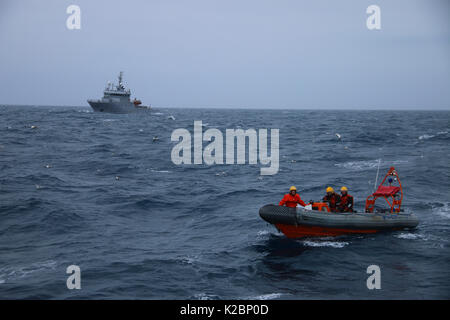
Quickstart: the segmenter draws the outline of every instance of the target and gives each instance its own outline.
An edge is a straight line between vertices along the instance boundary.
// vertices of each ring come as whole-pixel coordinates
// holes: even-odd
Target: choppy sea
[[[450,111],[352,111],[178,109],[166,108],[126,115],[94,113],[87,107],[0,106],[0,299],[115,299],[403,299],[450,299]],[[404,208],[417,214],[421,223],[416,230],[367,235],[289,240],[260,218],[257,210],[265,204],[278,202],[291,185],[296,185],[303,200],[321,199],[327,186],[347,186],[355,197],[356,207],[362,208],[365,199],[373,189],[380,158],[380,177],[393,165],[398,170],[405,191]],[[280,171],[274,176],[260,176],[261,165],[175,165],[170,158],[174,144],[170,139],[173,129],[184,128],[192,132],[194,120],[202,120],[205,129],[270,128],[280,128]],[[381,272],[381,290],[369,290],[366,285],[368,265],[379,265]],[[66,285],[68,265],[78,265],[81,270],[81,290],[69,290]]]

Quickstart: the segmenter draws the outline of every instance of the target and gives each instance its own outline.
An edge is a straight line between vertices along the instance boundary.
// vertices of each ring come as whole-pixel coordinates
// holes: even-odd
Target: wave
[[[448,131],[440,131],[435,134],[424,134],[418,137],[419,140],[425,140],[432,139],[436,137],[441,137],[439,136],[447,135],[448,133]]]
[[[366,161],[354,161],[343,163],[342,163],[335,164],[335,166],[340,167],[347,169],[354,169],[359,170],[366,169],[377,168],[378,164],[378,160],[370,160]]]
[[[24,278],[36,272],[41,272],[45,270],[53,270],[57,267],[57,262],[53,260],[48,260],[46,261],[34,263],[28,266],[20,267],[8,267],[0,268],[0,283],[4,283],[11,280]]]
[[[261,230],[257,232],[257,238],[266,238],[274,236],[279,237],[283,235],[275,231],[263,230]]]
[[[194,294],[193,298],[197,300],[216,300],[220,299],[220,297],[216,295],[212,295],[204,293]]]
[[[47,226],[53,228],[63,228],[68,227],[72,228],[80,225],[84,221],[83,217],[76,213],[72,211],[65,209],[59,209],[57,210],[51,210],[42,215],[42,219],[41,222],[48,223]]]
[[[449,202],[445,203],[440,206],[436,206],[432,207],[432,213],[448,219],[450,219],[450,213]]]
[[[184,256],[177,259],[178,260],[182,263],[185,264],[189,264],[191,265],[200,260],[198,256]]]
[[[411,240],[415,240],[419,239],[426,240],[426,238],[422,235],[415,233],[401,233],[397,235],[394,235],[394,237],[401,239]]]
[[[151,169],[151,172],[164,173],[169,173],[172,171],[164,170],[159,170]]]
[[[154,209],[157,208],[166,208],[168,202],[162,199],[152,198],[147,198],[143,199],[134,201],[134,205],[138,208],[147,210],[150,208]],[[125,203],[124,207],[128,207],[130,205]]]
[[[430,139],[435,137],[435,135],[431,135],[425,134],[418,137],[419,140],[423,140]]]
[[[342,248],[348,245],[349,244],[348,242],[334,241],[318,241],[306,240],[302,242],[304,246],[315,247],[327,247],[338,248]]]
[[[364,161],[353,161],[342,163],[338,163],[334,165],[337,167],[355,170],[360,170],[373,169],[378,167],[379,160],[366,160]],[[386,168],[392,165],[396,165],[405,163],[409,162],[406,160],[396,160],[392,161],[381,161],[380,166],[380,168]]]
[[[251,189],[239,190],[231,191],[221,194],[221,197],[233,197],[244,194],[247,195],[255,194],[259,194],[260,192],[260,190],[253,188],[249,188]]]
[[[255,296],[247,297],[249,298],[244,298],[244,300],[272,300],[277,299],[284,295],[285,294],[279,293],[270,293],[268,294],[264,294]]]

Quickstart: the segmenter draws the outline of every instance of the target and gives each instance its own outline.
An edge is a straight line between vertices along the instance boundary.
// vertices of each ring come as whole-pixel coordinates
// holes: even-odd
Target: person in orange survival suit
[[[307,205],[304,202],[297,193],[297,190],[295,186],[291,186],[289,190],[289,194],[284,195],[283,199],[280,201],[279,205],[281,206],[286,205],[286,207],[294,207],[294,208],[299,204],[303,206]]]
[[[347,187],[343,186],[340,190],[341,190],[341,200],[339,206],[339,211],[342,212],[353,212],[353,205],[354,203],[353,196],[350,195],[349,196]]]
[[[327,194],[324,196],[323,201],[328,203],[328,205],[330,209],[332,212],[336,212],[341,200],[339,195],[335,193],[333,188],[332,187],[328,187],[326,190]]]

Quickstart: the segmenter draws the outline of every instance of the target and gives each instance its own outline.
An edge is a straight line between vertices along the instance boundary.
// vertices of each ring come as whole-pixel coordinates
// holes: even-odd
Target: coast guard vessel
[[[146,106],[142,105],[140,100],[135,99],[132,101],[129,99],[131,94],[130,89],[126,89],[123,84],[122,80],[123,72],[120,72],[118,79],[118,83],[119,84],[115,85],[110,82],[108,82],[104,92],[103,98],[96,100],[89,99],[87,101],[94,111],[98,112],[117,113],[131,113],[140,110],[149,110],[151,106]]]

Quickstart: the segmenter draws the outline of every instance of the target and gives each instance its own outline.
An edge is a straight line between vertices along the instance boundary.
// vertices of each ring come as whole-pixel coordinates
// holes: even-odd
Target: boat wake
[[[306,241],[302,241],[302,243],[304,246],[311,247],[324,247],[339,248],[343,248],[349,244],[348,242],[338,241],[320,241],[304,240]]]
[[[265,239],[273,236],[277,237],[281,237],[283,236],[282,234],[275,231],[263,230],[261,230],[257,232],[257,237]]]

